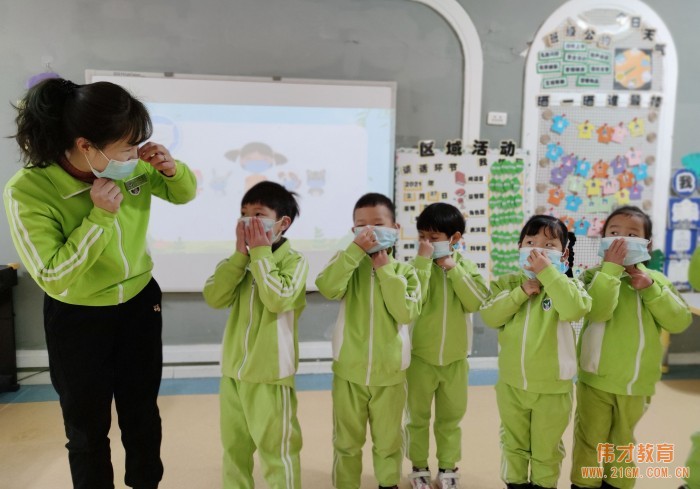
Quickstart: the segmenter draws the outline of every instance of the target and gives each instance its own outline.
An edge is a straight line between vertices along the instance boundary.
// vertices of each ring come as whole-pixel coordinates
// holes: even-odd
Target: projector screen
[[[235,248],[235,226],[240,214],[240,202],[245,191],[260,181],[274,181],[299,194],[300,216],[285,234],[294,248],[306,256],[310,267],[307,288],[315,291],[314,280],[333,254],[352,240],[352,211],[355,201],[366,192],[380,192],[393,198],[395,103],[396,83],[284,79],[237,78],[155,73],[110,72],[87,70],[87,82],[108,81],[121,85],[146,104],[154,125],[153,141],[167,146],[174,157],[186,163],[196,174],[198,183],[197,198],[186,205],[176,206],[154,198],[149,228],[149,247],[154,263],[154,275],[164,291],[201,291],[206,280],[220,260],[231,255]]]

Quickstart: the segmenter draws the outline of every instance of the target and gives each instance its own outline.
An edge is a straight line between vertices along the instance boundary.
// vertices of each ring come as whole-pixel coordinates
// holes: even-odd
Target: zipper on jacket
[[[627,389],[628,395],[632,395],[632,389],[633,385],[637,380],[639,376],[641,359],[642,354],[645,343],[644,332],[643,324],[641,314],[641,300],[638,290],[636,294],[637,298],[637,316],[639,328],[639,344],[635,362],[635,368],[632,380],[628,383]]]
[[[370,291],[370,307],[369,330],[368,364],[366,378],[366,385],[369,385],[372,365],[373,343],[374,317],[374,294],[375,272],[373,267],[371,272]]]
[[[253,314],[254,294],[256,282],[253,279],[249,303],[249,322],[247,326],[246,331],[244,342],[244,356],[243,358],[237,374],[239,380],[243,380],[241,378],[242,371],[247,360],[248,350],[249,334],[252,326],[253,318]]]
[[[526,314],[522,340],[521,363],[521,371],[523,379],[523,389],[527,391],[527,381],[525,369],[525,362],[526,344],[527,332],[529,320],[530,311],[532,302],[531,298],[528,298],[528,305]]]
[[[118,244],[119,251],[123,261],[124,269],[124,280],[128,279],[130,271],[129,265],[124,251],[122,243],[122,233],[121,228],[119,224],[119,220],[115,218],[115,227],[117,232]],[[122,283],[118,284],[119,304],[123,303],[123,286]]]
[[[440,349],[439,356],[439,365],[443,367],[443,356],[446,338],[446,331],[447,309],[447,271],[443,269],[443,308],[442,331],[442,336]]]

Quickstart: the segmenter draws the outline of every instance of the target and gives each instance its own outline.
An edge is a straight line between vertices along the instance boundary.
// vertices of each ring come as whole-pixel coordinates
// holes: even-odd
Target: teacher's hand
[[[171,177],[176,174],[177,168],[174,160],[167,149],[162,145],[152,142],[148,142],[139,148],[138,153],[140,159],[148,163],[160,172],[166,176]]]
[[[104,178],[97,178],[93,183],[90,193],[91,198],[95,206],[115,214],[119,209],[123,198],[120,188],[112,180]]]

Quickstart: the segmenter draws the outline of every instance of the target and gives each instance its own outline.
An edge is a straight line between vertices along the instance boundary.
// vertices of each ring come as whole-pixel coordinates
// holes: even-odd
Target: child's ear
[[[283,216],[281,221],[282,221],[280,225],[280,231],[285,231],[290,227],[292,222],[290,217],[287,216]]]
[[[647,246],[647,250],[650,254],[652,252],[653,248],[653,242],[651,238],[650,238]]]
[[[460,240],[462,236],[463,235],[459,232],[455,232],[449,239],[451,245],[457,244]]]
[[[395,223],[394,226],[394,228],[398,230],[400,229],[400,225],[399,223]]]
[[[568,246],[564,251],[562,255],[562,261],[568,262],[569,250]]]
[[[87,153],[92,146],[92,145],[86,138],[82,137],[78,137],[75,141],[75,147],[77,147],[83,154]]]

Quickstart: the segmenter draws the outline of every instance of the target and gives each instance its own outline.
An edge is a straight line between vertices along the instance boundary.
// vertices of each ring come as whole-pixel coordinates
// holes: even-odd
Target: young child
[[[406,370],[410,361],[409,325],[419,314],[421,297],[419,280],[412,266],[395,260],[391,251],[398,234],[393,202],[381,194],[370,193],[361,197],[356,204],[353,213],[355,239],[346,249],[336,254],[316,280],[319,291],[328,299],[342,300],[333,338],[334,375],[332,391],[334,428],[333,443],[334,448],[333,485],[339,489],[359,489],[362,469],[362,453],[368,420],[372,437],[374,471],[380,487],[397,487],[401,473],[402,449],[401,420],[406,398]]]
[[[686,329],[692,320],[688,307],[666,277],[661,273],[647,269],[643,263],[650,258],[652,227],[651,219],[637,207],[625,206],[613,211],[604,224],[600,252],[604,263],[585,272],[583,279],[594,304],[587,315],[579,340],[579,367],[577,387],[577,405],[574,429],[573,463],[571,478],[574,487],[592,488],[605,487],[632,488],[636,480],[625,477],[625,468],[634,467],[633,458],[620,461],[620,447],[634,443],[634,428],[644,412],[661,374],[662,347],[660,343],[660,330],[665,329],[672,333],[678,333]],[[614,450],[614,462],[603,460],[605,479],[584,477],[582,467],[599,467],[598,444],[610,444]]]
[[[497,402],[501,421],[501,440],[502,450],[501,477],[510,489],[556,488],[564,453],[562,436],[569,422],[572,408],[573,378],[576,372],[575,334],[570,322],[579,320],[590,310],[591,300],[579,281],[572,278],[574,234],[568,232],[565,224],[552,216],[536,215],[528,220],[521,232],[519,240],[521,272],[504,276],[491,283],[492,298],[482,306],[481,315],[487,325],[499,329],[499,380],[496,385]]]
[[[204,287],[204,298],[209,305],[216,308],[232,307],[223,338],[222,376],[220,388],[221,434],[224,452],[223,463],[223,487],[227,489],[253,488],[253,453],[258,449],[265,479],[270,488],[300,489],[300,452],[302,444],[301,433],[296,414],[297,405],[294,378],[298,362],[298,319],[306,304],[305,287],[308,266],[304,257],[290,248],[290,244],[283,235],[300,212],[294,195],[278,184],[266,181],[253,186],[244,196],[241,203],[241,217],[236,228],[236,250],[231,257],[221,262]]]
[[[412,461],[413,470],[409,477],[413,489],[431,489],[431,475],[428,468],[429,430],[432,403],[435,398],[435,412],[434,431],[436,441],[439,473],[436,482],[438,489],[458,488],[456,463],[461,459],[461,422],[467,407],[468,365],[467,361],[469,313],[477,311],[488,296],[488,286],[475,265],[453,249],[465,232],[465,220],[458,208],[445,203],[435,203],[426,207],[416,220],[420,240],[418,254],[413,263],[421,283],[422,310],[412,329],[412,358],[407,372],[408,394],[405,431],[407,444],[407,456]]]

